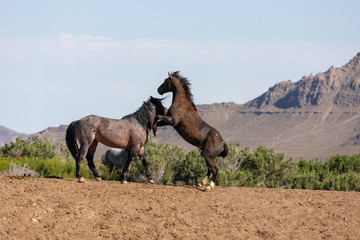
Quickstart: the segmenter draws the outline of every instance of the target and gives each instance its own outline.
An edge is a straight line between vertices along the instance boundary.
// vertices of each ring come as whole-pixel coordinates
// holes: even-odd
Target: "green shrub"
[[[24,157],[47,158],[52,158],[56,156],[56,148],[50,141],[45,138],[40,138],[29,140],[25,140],[21,138],[17,138],[15,142],[12,142],[0,148],[0,152],[1,152],[3,157],[19,158]]]
[[[256,182],[256,186],[261,187],[268,187],[272,188],[275,187],[290,188],[293,184],[293,176],[296,171],[296,167],[292,159],[285,160],[285,153],[278,153],[273,149],[269,149],[264,146],[259,145],[254,151],[246,147],[242,152],[243,156],[243,165],[242,163],[243,172],[251,172],[252,178],[253,178],[250,182],[252,186]],[[246,175],[250,176],[248,173]]]

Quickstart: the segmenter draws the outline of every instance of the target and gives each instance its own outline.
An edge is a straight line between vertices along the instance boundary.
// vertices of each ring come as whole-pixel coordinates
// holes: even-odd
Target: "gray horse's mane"
[[[137,120],[141,126],[142,125],[145,129],[149,129],[152,127],[151,124],[151,120],[152,112],[155,111],[155,107],[152,101],[159,101],[161,104],[161,99],[153,98],[152,98],[147,101],[142,103],[144,104],[135,112],[125,116],[121,119],[129,119],[133,118]]]
[[[194,103],[193,96],[191,92],[191,85],[190,81],[186,78],[180,75],[178,70],[175,72],[171,73],[172,76],[179,80],[179,81],[183,88],[185,92],[186,97],[190,100],[193,107],[197,112],[197,109]]]

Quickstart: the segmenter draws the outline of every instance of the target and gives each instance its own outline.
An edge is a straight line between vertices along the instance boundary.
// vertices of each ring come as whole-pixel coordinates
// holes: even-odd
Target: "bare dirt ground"
[[[189,186],[181,187],[131,183],[124,185],[118,182],[88,180],[82,184],[73,179],[55,179],[28,177],[0,177],[0,239],[360,239],[360,192],[352,192],[247,188],[225,187],[217,187],[214,191],[206,192]]]

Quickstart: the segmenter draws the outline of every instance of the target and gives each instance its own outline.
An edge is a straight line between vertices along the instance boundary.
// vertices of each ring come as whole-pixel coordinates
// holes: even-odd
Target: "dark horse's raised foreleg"
[[[158,118],[161,120],[157,122],[157,126],[164,126],[169,125],[174,126],[174,124],[173,120],[171,116],[159,115],[158,114]]]

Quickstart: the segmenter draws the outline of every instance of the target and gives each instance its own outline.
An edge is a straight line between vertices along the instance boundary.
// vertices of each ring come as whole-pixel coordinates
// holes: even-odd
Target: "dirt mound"
[[[118,182],[101,181],[97,182],[89,180],[83,184],[78,183],[73,179],[50,179],[30,177],[0,177],[0,201],[2,205],[0,212],[0,239],[7,239],[358,239],[360,235],[360,192],[348,192],[270,189],[218,187],[213,192],[204,192],[193,187],[180,187],[131,183],[123,185]]]

